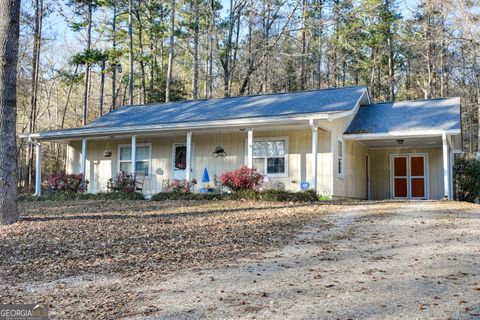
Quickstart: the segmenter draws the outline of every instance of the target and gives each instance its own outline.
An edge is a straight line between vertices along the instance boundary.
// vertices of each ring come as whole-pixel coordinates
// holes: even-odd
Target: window
[[[338,140],[337,153],[337,168],[338,176],[343,176],[344,174],[344,143],[342,139]]]
[[[150,162],[151,146],[150,144],[137,144],[136,149],[136,162],[135,171],[145,171],[147,176],[149,175]],[[119,148],[119,171],[131,172],[131,146],[125,145],[120,145]]]
[[[253,167],[263,174],[266,174],[274,176],[277,175],[285,175],[287,172],[286,143],[286,139],[276,139],[259,140],[255,140],[253,144]]]

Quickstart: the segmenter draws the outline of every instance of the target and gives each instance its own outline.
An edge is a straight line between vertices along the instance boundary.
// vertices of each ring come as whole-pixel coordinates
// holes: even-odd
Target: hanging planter
[[[223,147],[219,145],[219,146],[216,147],[214,152],[212,153],[212,157],[216,158],[219,157],[225,157],[226,155],[226,153]]]
[[[103,152],[103,156],[107,158],[111,157],[112,155],[112,150],[111,150],[109,145],[110,137],[108,137],[107,140],[105,151]]]

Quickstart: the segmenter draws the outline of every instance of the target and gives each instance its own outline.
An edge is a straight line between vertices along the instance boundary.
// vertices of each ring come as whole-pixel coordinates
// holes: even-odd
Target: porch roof
[[[382,103],[362,106],[359,110],[344,134],[346,138],[356,136],[367,139],[381,136],[420,135],[439,134],[443,133],[454,134],[460,134],[461,130],[460,109],[460,98],[446,98],[442,99],[434,99],[388,103]]]
[[[354,87],[336,88],[288,93],[279,93],[225,98],[196,100],[166,103],[143,105],[125,106],[111,112],[83,127],[63,130],[41,132],[23,136],[38,139],[64,139],[112,134],[122,132],[134,132],[181,129],[222,127],[227,125],[234,126],[248,126],[258,124],[278,123],[296,120],[321,119],[327,119],[329,114],[341,114],[345,112],[352,112],[358,104],[369,104],[368,92],[365,86],[354,86]]]

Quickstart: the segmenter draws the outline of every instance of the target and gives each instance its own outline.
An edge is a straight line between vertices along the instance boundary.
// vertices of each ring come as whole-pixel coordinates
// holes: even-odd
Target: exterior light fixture
[[[404,140],[402,139],[398,139],[397,142],[400,146],[401,145],[404,143]]]

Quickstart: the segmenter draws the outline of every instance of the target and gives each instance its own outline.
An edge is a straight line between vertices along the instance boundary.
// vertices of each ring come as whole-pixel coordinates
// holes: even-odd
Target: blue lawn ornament
[[[202,183],[206,183],[210,182],[210,180],[207,168],[205,168],[203,173],[202,182]]]
[[[301,182],[300,185],[302,191],[305,191],[309,189],[310,185],[308,182]]]

